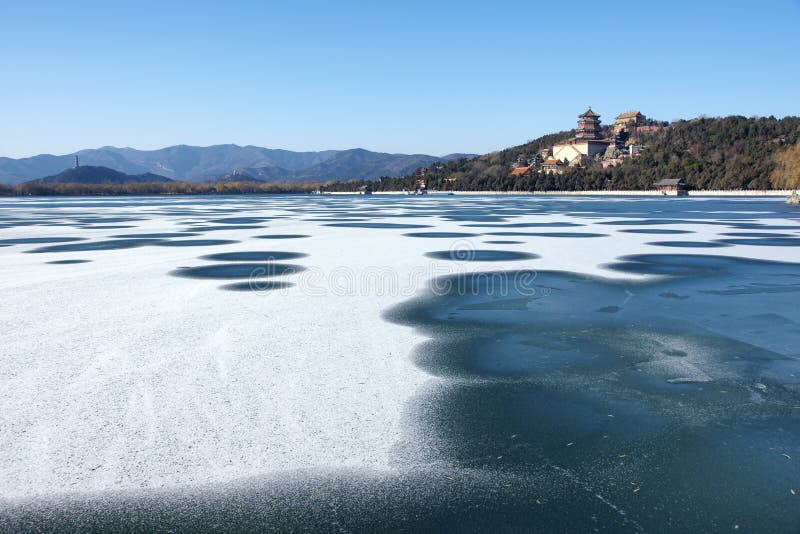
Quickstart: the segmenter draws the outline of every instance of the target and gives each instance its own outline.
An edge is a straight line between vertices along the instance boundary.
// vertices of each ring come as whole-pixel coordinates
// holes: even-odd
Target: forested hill
[[[146,173],[134,175],[127,174],[116,170],[101,166],[82,166],[65,170],[57,174],[28,182],[25,183],[29,185],[52,184],[114,184],[171,182],[172,180],[163,176],[151,173]]]
[[[664,178],[683,178],[694,189],[768,189],[789,187],[794,173],[779,172],[780,168],[797,168],[800,163],[793,160],[800,157],[800,117],[788,117],[784,119],[731,116],[723,118],[702,118],[676,121],[654,132],[636,134],[635,142],[646,147],[636,159],[626,158],[623,164],[604,169],[598,160],[580,168],[569,168],[562,175],[533,172],[528,176],[510,176],[513,166],[520,156],[524,159],[574,135],[574,131],[547,135],[523,145],[471,159],[462,159],[429,167],[424,177],[430,189],[485,190],[598,190],[605,189],[628,190],[652,189],[654,183]],[[419,171],[403,178],[385,179],[375,188],[379,190],[409,189],[420,176]]]

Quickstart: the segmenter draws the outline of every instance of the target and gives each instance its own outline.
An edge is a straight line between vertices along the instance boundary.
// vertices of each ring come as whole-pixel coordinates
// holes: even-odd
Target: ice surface
[[[261,197],[249,198],[14,200],[2,202],[3,217],[45,222],[0,228],[0,241],[76,237],[81,244],[110,241],[126,235],[196,235],[212,229],[214,239],[227,240],[216,246],[164,247],[156,243],[129,248],[69,251],[69,247],[52,244],[52,252],[26,253],[42,245],[21,244],[0,248],[0,492],[8,499],[133,489],[199,486],[300,469],[403,469],[403,459],[392,451],[406,437],[403,415],[421,386],[440,380],[417,368],[410,354],[425,339],[419,331],[381,319],[382,312],[420,292],[433,277],[460,272],[511,269],[552,269],[622,278],[643,277],[605,268],[623,255],[665,251],[649,244],[653,235],[626,232],[630,226],[602,224],[620,219],[620,213],[582,215],[582,202],[531,198],[502,214],[502,199],[461,198],[406,200],[351,198]],[[202,280],[168,276],[178,268],[214,265],[204,256],[262,250],[296,253],[294,262],[307,270],[275,279],[288,283],[270,291],[223,291],[226,280]],[[484,241],[484,235],[418,240],[403,236],[408,227],[456,235],[483,231],[471,222],[488,218],[538,226],[582,225],[581,232],[611,235],[587,240],[518,234],[519,244]],[[430,259],[426,254],[447,249],[456,251],[488,249],[532,254],[521,261],[464,262]],[[674,381],[711,379],[695,359],[666,355],[649,365]],[[747,246],[700,250],[704,253],[791,261],[798,259],[793,247]],[[668,228],[690,231],[691,241],[711,241],[732,227],[684,219]],[[306,219],[311,216],[342,221],[335,213],[361,214],[369,223],[334,224]],[[89,224],[122,221],[132,225],[130,231],[109,230]],[[793,220],[749,218],[748,223],[797,226]],[[260,225],[219,224],[224,216],[237,223],[254,216]],[[269,234],[311,237],[270,241],[257,238]],[[74,258],[91,262],[66,264]]]

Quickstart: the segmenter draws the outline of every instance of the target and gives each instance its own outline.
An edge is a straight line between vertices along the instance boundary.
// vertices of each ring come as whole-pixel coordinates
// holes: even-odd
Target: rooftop
[[[579,118],[590,117],[600,118],[600,115],[595,113],[591,108],[591,106],[590,105],[586,112],[582,113],[584,114],[579,115]]]
[[[628,111],[630,112],[625,112],[621,114],[616,117],[617,120],[631,118],[635,118],[642,114],[638,111]]]
[[[522,175],[526,173],[530,170],[530,167],[526,166],[524,167],[520,167],[516,168],[511,171],[511,175],[514,176]]]

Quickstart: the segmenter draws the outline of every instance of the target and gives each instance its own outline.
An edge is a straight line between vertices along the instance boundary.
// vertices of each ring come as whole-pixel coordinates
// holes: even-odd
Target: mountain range
[[[300,152],[251,146],[227,144],[204,147],[178,145],[156,150],[142,150],[106,146],[98,149],[88,149],[65,155],[46,154],[17,159],[0,157],[0,182],[12,185],[53,175],[72,167],[77,155],[81,165],[106,167],[131,175],[150,173],[172,179],[197,182],[220,180],[292,181],[316,181],[359,179],[373,180],[383,176],[400,176],[408,174],[418,168],[437,162],[445,162],[474,155],[468,154],[453,154],[441,157],[419,154],[394,154],[374,152],[363,149],[333,150],[314,152]]]

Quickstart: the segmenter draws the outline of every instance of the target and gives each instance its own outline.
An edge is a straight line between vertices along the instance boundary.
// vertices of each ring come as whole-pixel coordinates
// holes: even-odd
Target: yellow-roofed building
[[[621,114],[616,117],[614,126],[614,130],[617,134],[624,130],[630,131],[634,128],[645,125],[646,117],[638,111],[630,111]]]

